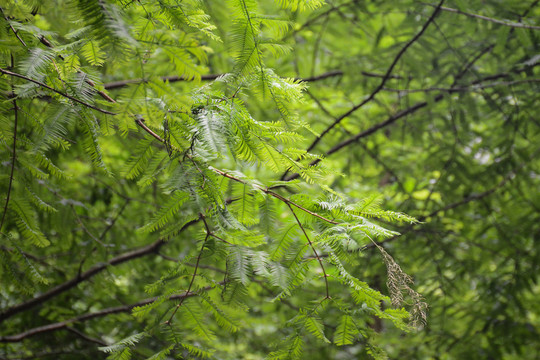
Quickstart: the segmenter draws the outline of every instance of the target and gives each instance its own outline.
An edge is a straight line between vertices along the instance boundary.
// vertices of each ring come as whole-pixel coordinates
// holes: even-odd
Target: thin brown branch
[[[332,220],[324,217],[316,213],[311,211],[296,203],[264,187],[255,184],[254,187],[261,191],[278,199],[287,204],[290,204],[307,213],[320,219],[332,224],[338,224],[338,222]],[[222,176],[243,184],[247,184],[245,181],[230,174],[216,168],[209,166],[208,168],[218,174]],[[147,127],[142,119],[137,119],[136,123],[152,136],[162,143],[166,143],[164,139]],[[201,174],[204,178],[204,173],[199,168],[190,155],[186,153],[185,156],[189,158],[193,162],[197,169]],[[173,150],[179,151],[177,148]]]
[[[99,237],[100,240],[103,240],[108,231],[112,228],[125,209],[129,203],[130,201],[129,199],[125,199],[125,201],[121,208],[120,208],[118,212],[115,216],[109,223],[105,229],[103,231]]]
[[[363,131],[348,139],[343,141],[336,145],[326,152],[326,156],[330,155],[359,140],[370,135],[375,132],[392,124],[398,120],[419,110],[427,106],[428,102],[424,101],[416,104],[393,115],[384,121],[374,125],[370,128]],[[297,173],[292,174],[285,179],[287,181],[293,180],[301,176]],[[441,93],[431,100],[434,103],[441,101],[444,97]],[[321,161],[320,159],[315,159],[317,160],[312,161],[311,166],[315,165]]]
[[[390,77],[393,70],[400,59],[411,45],[413,44],[421,37],[428,27],[434,20],[445,0],[441,0],[435,10],[431,15],[418,33],[410,40],[401,49],[395,57],[386,72],[380,83],[371,93],[368,97],[345,113],[339,117],[318,136],[307,149],[306,151],[310,151],[319,143],[321,139],[343,120],[351,115],[366,104],[373,100],[382,89]]]
[[[311,215],[329,223],[334,224],[338,224],[338,222],[334,221],[314,212],[313,212],[294,202],[289,199],[282,196],[266,188],[256,185],[252,185],[259,190],[280,200],[288,205],[291,205]],[[220,175],[240,183],[247,184],[245,181],[223,171],[212,167],[209,168]]]
[[[475,14],[464,12],[460,10],[452,8],[444,7],[441,6],[440,9],[447,12],[455,13],[473,18],[475,18],[486,21],[514,28],[522,28],[536,30],[540,30],[540,26],[536,26],[513,22],[491,18],[486,16]],[[434,6],[429,4],[425,5]]]
[[[49,357],[57,357],[60,355],[71,355],[75,356],[76,353],[73,351],[63,350],[59,350],[57,351],[44,351],[36,353],[29,355],[25,352],[24,355],[12,357],[4,357],[3,360],[28,360],[43,359]]]
[[[329,149],[324,155],[327,156],[337,152],[345,147],[357,142],[357,141],[370,135],[392,124],[398,120],[408,115],[412,114],[428,105],[428,101],[422,101],[391,116],[385,120],[345,140]],[[454,92],[454,88],[444,88],[444,93],[452,93],[457,92],[462,88],[467,88],[478,84],[482,82],[511,76],[511,73],[518,73],[523,72],[540,65],[540,63],[536,63],[508,72],[490,75],[474,81],[467,87],[459,87]],[[437,103],[444,99],[444,95],[441,93],[432,98],[431,103]],[[301,176],[297,173],[296,173],[282,179],[286,181],[294,180]],[[316,159],[310,163],[310,166],[315,165],[321,161],[321,159]]]
[[[447,205],[441,208],[437,209],[426,215],[418,217],[419,223],[413,224],[402,230],[400,234],[376,243],[374,244],[369,244],[363,247],[362,250],[372,248],[395,240],[405,234],[411,231],[416,227],[421,225],[424,220],[437,216],[438,214],[467,204],[474,201],[480,200],[493,194],[515,178],[518,172],[529,164],[529,162],[524,162],[518,166],[512,171],[507,174],[498,184],[487,190],[477,194],[473,194],[453,203]],[[531,155],[531,159],[535,159],[540,152],[540,147]]]
[[[16,314],[30,309],[45,302],[50,299],[72,288],[85,281],[104,270],[109,266],[113,266],[156,252],[166,241],[160,239],[144,247],[126,252],[109,260],[108,262],[97,265],[69,280],[56,286],[40,295],[27,301],[6,309],[0,313],[0,322]]]
[[[2,7],[0,7],[0,11],[8,24],[10,28],[14,34],[21,44],[25,47],[27,47],[27,45],[24,41],[19,35],[18,33],[13,27],[10,21],[7,16],[6,16]]]
[[[402,89],[384,88],[385,91],[394,92],[398,92],[404,94],[422,92],[426,93],[427,92],[441,91],[442,92],[463,92],[474,91],[489,88],[504,86],[506,87],[520,84],[529,83],[533,83],[540,82],[540,79],[532,78],[534,79],[527,79],[505,82],[497,82],[488,84],[480,85],[473,85],[465,87],[451,87],[449,88],[435,87],[420,89]]]
[[[3,227],[8,208],[13,181],[15,164],[16,158],[16,147],[17,137],[18,115],[18,111],[17,104],[15,99],[13,99],[14,111],[14,122],[13,139],[12,154],[10,174],[8,187],[4,209],[2,217],[0,224],[0,232]]]
[[[318,261],[324,276],[326,292],[326,295],[324,299],[330,299],[329,291],[328,276],[325,270],[325,268],[321,258],[317,252],[306,231],[293,209],[289,203],[287,203],[287,207],[288,206],[296,221],[298,225],[301,229],[305,236],[314,254],[314,255]]]
[[[386,74],[382,74],[364,71],[362,71],[361,74],[367,77],[381,78],[385,78]],[[404,79],[404,77],[399,75],[392,75],[388,76],[388,79]],[[406,78],[410,80],[413,78],[409,76],[409,77]]]
[[[208,239],[211,234],[211,231],[205,218],[204,214],[200,213],[199,217],[203,222],[205,226],[206,234],[205,238],[203,242],[200,250],[197,257],[195,266],[190,283],[185,293],[185,296],[181,298],[179,302],[171,314],[171,315],[167,321],[164,323],[172,327],[172,321],[179,308],[180,308],[188,294],[190,294],[195,279],[198,271],[201,257],[205,246]]]
[[[107,110],[102,109],[94,105],[87,103],[76,98],[70,95],[64,93],[45,84],[39,81],[30,78],[20,74],[16,73],[0,68],[0,73],[14,77],[20,78],[25,80],[36,84],[40,86],[56,93],[64,97],[80,104],[87,107],[105,114],[112,115],[116,115],[115,113]]]
[[[76,220],[79,224],[82,230],[93,240],[99,244],[104,247],[108,246],[102,242],[100,237],[99,239],[95,236],[92,233],[85,225],[77,213],[75,207],[72,205],[70,205],[71,208]]]
[[[81,338],[89,342],[91,342],[97,344],[101,346],[108,346],[109,344],[99,339],[93,338],[76,329],[72,327],[67,327],[66,329],[71,332],[75,334]]]
[[[116,101],[109,96],[109,95],[102,91],[96,89],[96,86],[94,82],[88,79],[85,79],[85,82],[94,88],[101,97],[107,101],[112,103],[116,103]],[[53,45],[43,36],[42,35],[39,39],[41,43],[50,48],[53,48]],[[65,58],[60,55],[58,55],[60,59],[65,60],[63,59]]]
[[[135,84],[144,83],[148,82],[148,79],[144,79],[138,78],[140,79],[135,79],[121,80],[107,83],[103,85],[106,90],[112,90],[122,88],[127,86],[131,84]],[[171,83],[175,82],[184,81],[188,81],[189,79],[183,76],[178,76],[164,76],[160,77],[162,81]],[[201,76],[201,80],[206,81],[214,80],[223,74],[208,74]]]
[[[107,83],[103,85],[106,90],[112,90],[122,88],[132,84],[146,83],[150,80],[146,79],[140,78],[136,79],[121,80]],[[318,81],[333,77],[342,76],[343,72],[339,70],[334,70],[319,75],[306,78],[294,78],[295,81],[312,82]],[[189,79],[183,76],[178,76],[163,76],[159,78],[164,82],[168,82],[171,83],[185,81],[189,81]],[[208,74],[201,76],[201,80],[206,81],[210,81],[214,80],[225,74]]]
[[[537,66],[540,66],[540,62],[536,62],[520,68],[514,69],[510,71],[486,76],[478,79],[472,82],[471,85],[475,85],[486,81],[495,80],[503,78],[507,78],[515,74],[521,73],[528,70],[532,69]]]
[[[154,297],[152,298],[145,299],[132,304],[108,308],[98,311],[85,314],[66,320],[34,328],[24,332],[14,335],[4,336],[0,337],[0,343],[13,342],[20,342],[27,338],[44,333],[51,332],[66,328],[71,324],[83,322],[96,318],[107,316],[112,314],[128,312],[134,308],[150,304],[156,301],[160,297]],[[191,297],[196,295],[196,293],[189,292],[191,293],[185,293],[173,295],[169,297],[169,300],[181,300],[185,298]],[[198,291],[208,291],[214,288],[216,286],[208,286]],[[226,282],[222,281],[218,285],[222,285]]]
[[[165,240],[160,239],[144,247],[137,249],[128,251],[115,257],[107,262],[97,265],[69,280],[61,284],[30,300],[8,308],[0,313],[0,322],[20,312],[25,311],[43,303],[48,300],[64,292],[89,279],[104,270],[109,266],[113,266],[156,252],[161,248],[165,242]],[[182,231],[194,224],[198,222],[198,220],[192,220],[184,225],[181,230]]]
[[[159,141],[163,143],[165,143],[165,140],[163,139],[157,134],[150,129],[144,124],[144,120],[140,119],[137,119],[134,121],[148,133]]]
[[[343,75],[343,71],[339,70],[334,70],[319,75],[303,78],[294,78],[295,81],[308,82],[313,82],[318,81],[329,78],[334,77],[342,76]]]

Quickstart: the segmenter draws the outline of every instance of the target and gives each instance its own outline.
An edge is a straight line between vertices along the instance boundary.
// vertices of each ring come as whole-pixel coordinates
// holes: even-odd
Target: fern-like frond
[[[272,244],[272,249],[270,253],[270,259],[275,261],[277,260],[281,260],[290,248],[294,241],[299,235],[299,229],[296,223],[289,225],[283,229],[277,238],[278,240]]]
[[[82,119],[83,131],[84,136],[82,140],[82,144],[84,149],[89,156],[95,166],[104,170],[107,172],[107,168],[102,158],[102,153],[101,148],[99,144],[99,128],[94,117],[88,116],[88,118],[85,117]]]
[[[107,48],[109,52],[125,52],[129,46],[136,46],[136,41],[132,36],[121,11],[115,4],[101,0],[76,0],[76,4],[78,9],[78,15],[82,18],[85,23],[91,30],[92,36],[99,40],[101,44],[106,44]]]
[[[359,335],[359,331],[353,319],[350,315],[345,314],[341,316],[341,317],[338,325],[334,334],[334,343],[339,346],[350,345],[354,343],[355,338]]]
[[[99,351],[100,350],[106,353],[113,353],[120,352],[125,349],[136,344],[136,343],[140,342],[140,340],[147,336],[146,333],[142,332],[141,333],[137,333],[121,340],[112,345],[103,347],[99,347]]]
[[[46,114],[44,118],[45,122],[43,124],[39,123],[40,126],[36,132],[34,144],[34,151],[38,152],[47,150],[51,147],[57,147],[55,146],[63,147],[65,143],[64,139],[67,133],[66,127],[70,124],[74,122],[76,113],[70,105],[54,103],[49,105]]]
[[[39,48],[34,48],[30,50],[29,55],[22,60],[19,66],[21,74],[28,76],[28,77],[38,81],[42,81],[46,76],[48,71],[52,66],[52,61],[54,60],[55,54],[50,50],[43,49]]]
[[[173,344],[169,346],[156,353],[148,358],[147,360],[165,360],[169,358],[169,356],[168,356],[173,349],[177,345]]]
[[[192,356],[195,356],[199,358],[209,358],[212,356],[213,352],[206,349],[201,349],[203,348],[190,344],[188,344],[184,342],[180,343],[181,347],[188,351]]]
[[[207,293],[201,292],[199,295],[203,302],[203,307],[213,314],[219,326],[231,333],[237,332],[239,329],[239,325],[236,323],[237,321],[214,301],[210,297]]]
[[[34,245],[41,247],[49,246],[50,242],[39,228],[35,216],[36,218],[35,212],[25,199],[21,197],[15,197],[10,202],[9,206],[13,211],[13,215],[18,228],[25,240],[27,240]]]
[[[183,204],[190,198],[189,194],[179,191],[172,194],[168,200],[158,211],[154,216],[151,221],[138,230],[144,233],[145,232],[152,232],[163,227],[172,220],[179,211]]]
[[[210,329],[204,320],[204,314],[203,310],[198,303],[194,302],[184,302],[180,308],[179,307],[178,316],[181,318],[183,326],[184,326],[192,331],[203,340],[208,341],[213,341],[216,337],[215,333]]]
[[[80,48],[80,53],[87,62],[91,65],[97,66],[101,66],[104,64],[106,55],[102,49],[98,40],[89,40]]]
[[[125,164],[121,172],[122,176],[128,179],[133,179],[137,177],[144,171],[147,166],[149,160],[152,156],[154,152],[153,145],[154,139],[149,137],[141,141],[138,146],[136,151]]]

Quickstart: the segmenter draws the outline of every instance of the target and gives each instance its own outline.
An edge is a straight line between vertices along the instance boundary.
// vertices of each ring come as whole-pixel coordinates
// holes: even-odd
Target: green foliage
[[[538,9],[535,2],[444,2],[445,9],[413,1],[375,2],[299,0],[258,1],[140,0],[7,0],[0,7],[0,217],[0,358],[25,358],[194,359],[486,358],[521,359],[538,350],[538,232],[539,126],[536,117],[538,82]]]

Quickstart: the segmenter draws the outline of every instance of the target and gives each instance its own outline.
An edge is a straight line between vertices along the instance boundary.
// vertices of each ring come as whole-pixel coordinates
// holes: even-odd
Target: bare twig
[[[89,342],[91,342],[97,344],[101,346],[108,346],[109,344],[99,339],[93,338],[76,329],[72,327],[66,327],[67,330],[75,334],[81,338]]]

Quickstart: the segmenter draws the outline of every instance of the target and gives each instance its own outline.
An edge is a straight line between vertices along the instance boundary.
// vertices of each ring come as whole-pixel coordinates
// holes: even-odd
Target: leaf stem
[[[291,211],[297,223],[301,229],[305,236],[313,252],[319,263],[322,270],[325,282],[326,291],[326,295],[324,299],[322,300],[329,299],[330,299],[329,291],[328,276],[325,270],[324,265],[321,258],[318,254],[305,229],[299,220],[292,207],[291,204],[287,203],[287,205]]]
[[[173,311],[169,319],[164,323],[167,325],[172,326],[172,321],[176,313],[183,303],[185,299],[191,292],[192,287],[199,268],[200,259],[201,259],[204,248],[208,239],[211,234],[211,232],[208,225],[204,215],[201,213],[198,215],[203,222],[205,226],[206,231],[206,235],[198,255],[195,266],[191,281],[185,293],[184,297],[182,297],[177,305]]]
[[[18,122],[18,111],[17,104],[15,99],[13,99],[14,111],[14,124],[13,137],[12,156],[11,167],[7,195],[1,222],[0,223],[0,232],[2,228],[6,217],[12,187],[16,156],[17,130]]]

